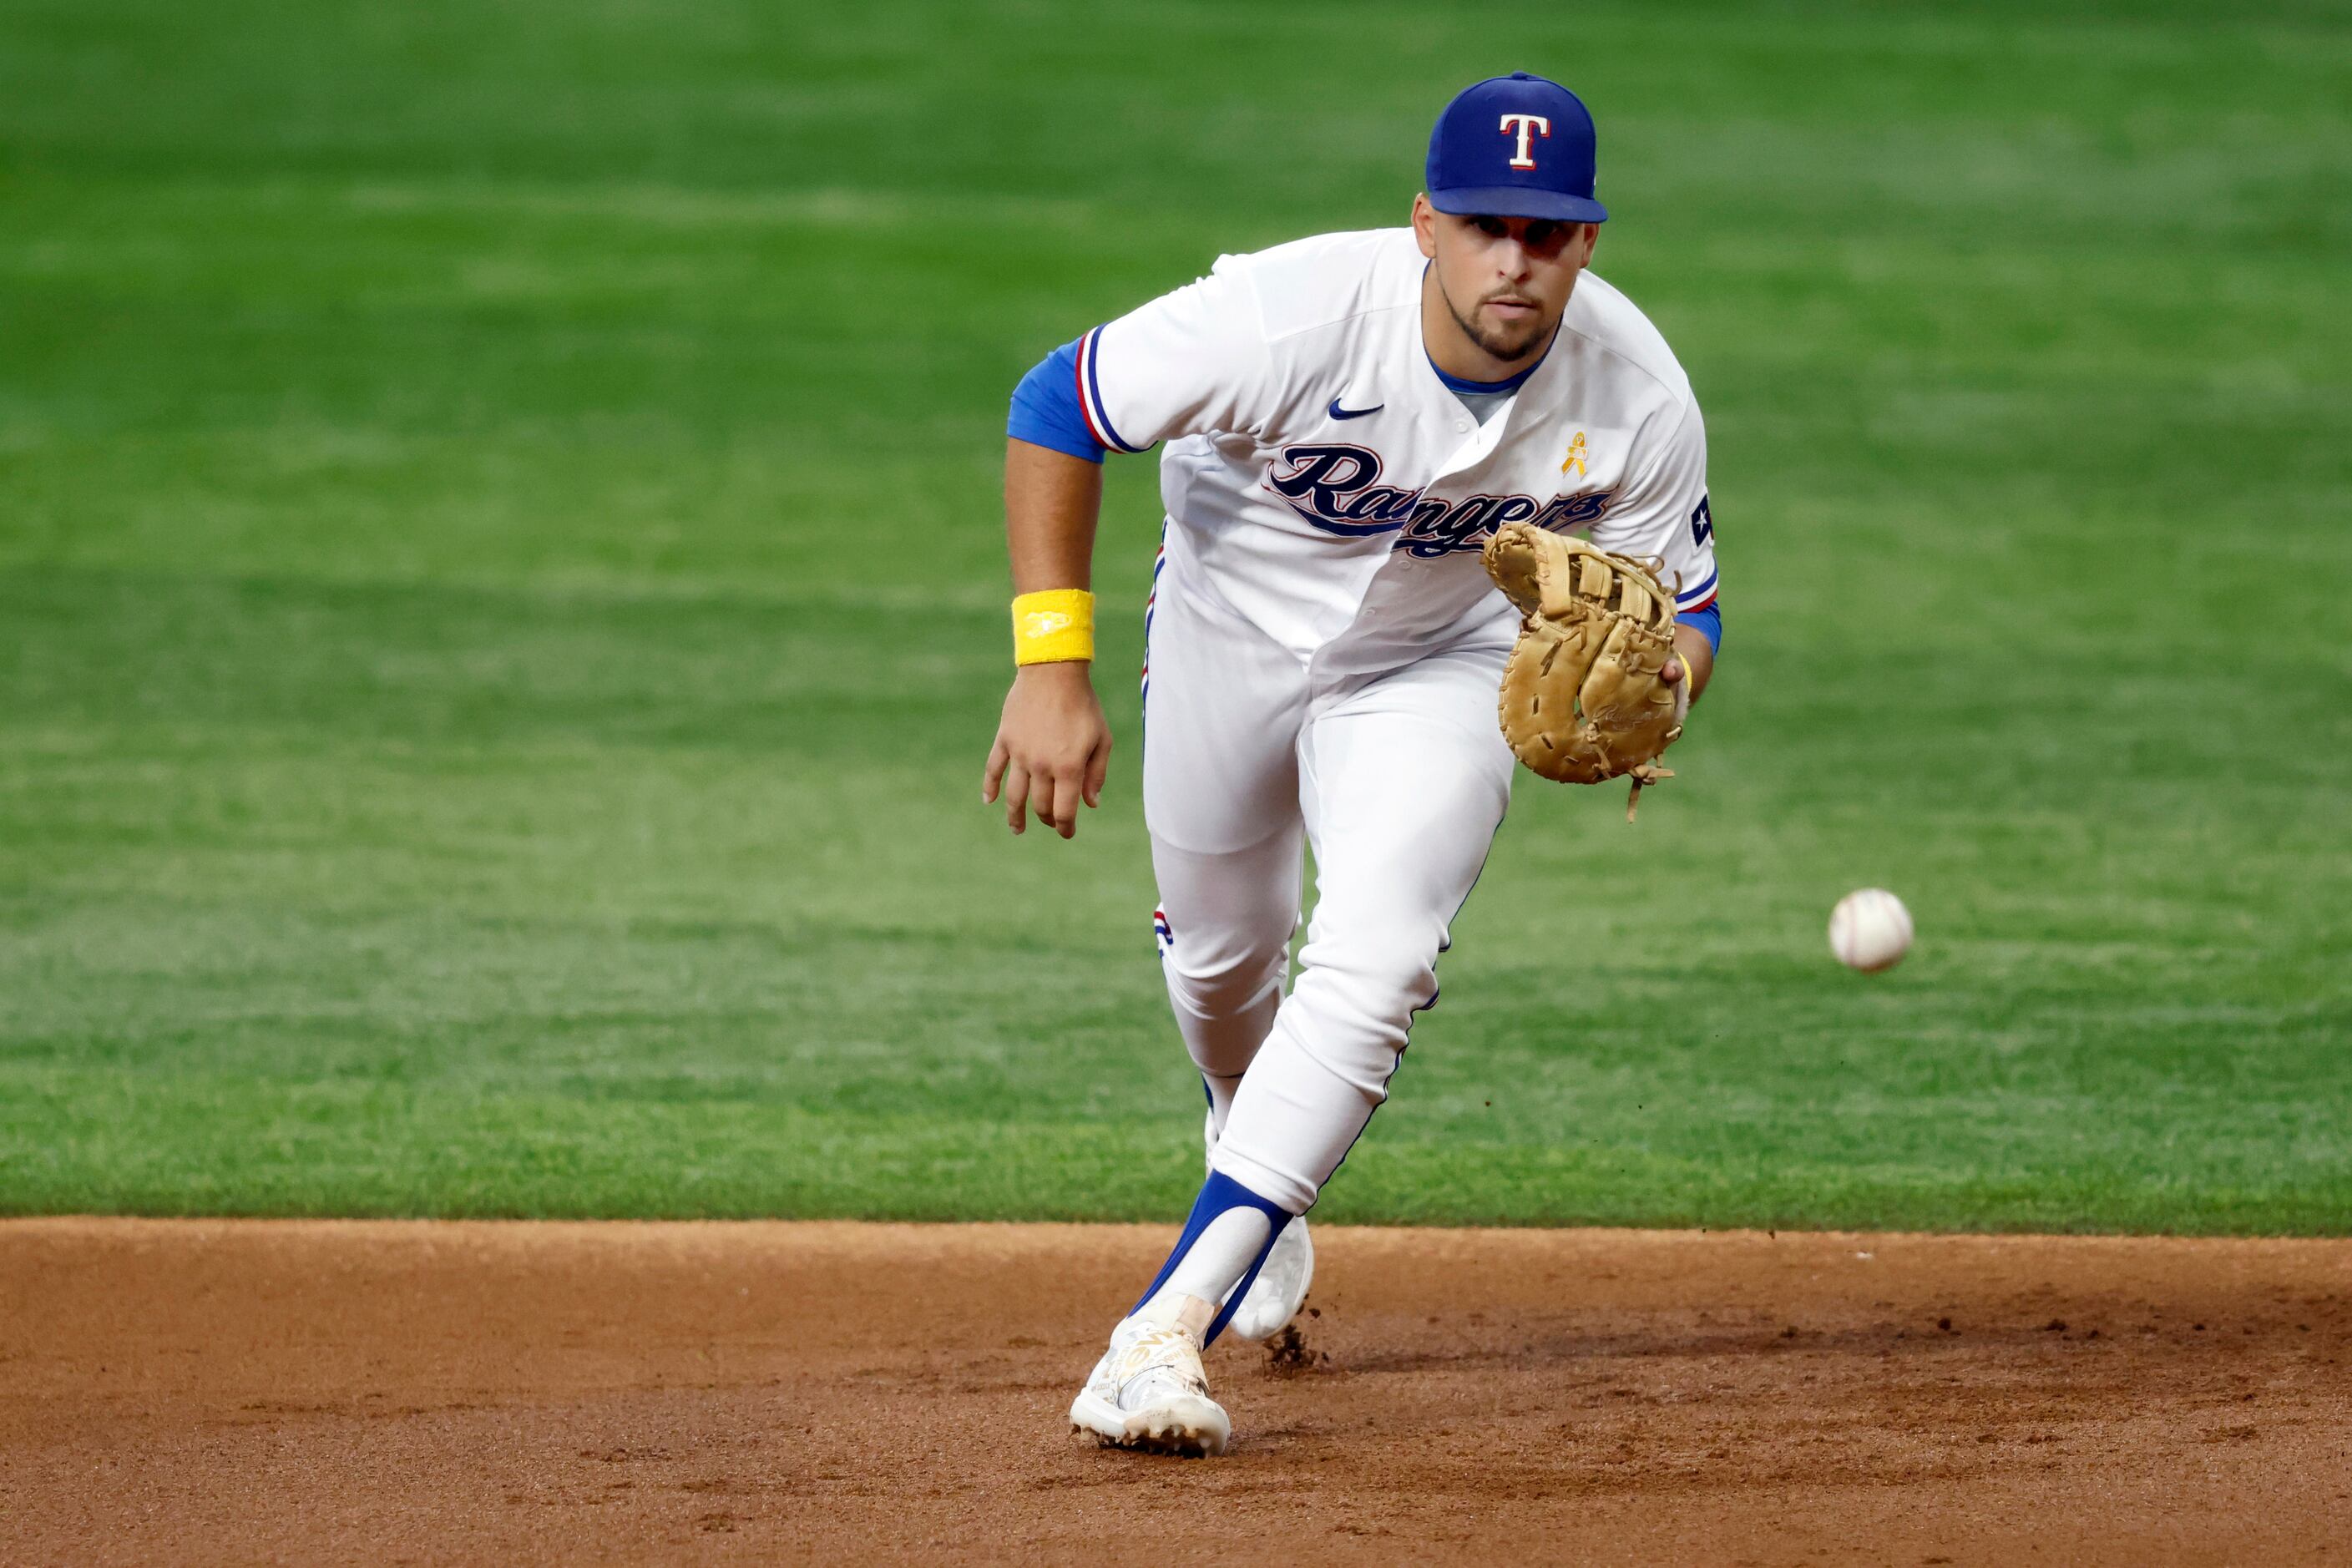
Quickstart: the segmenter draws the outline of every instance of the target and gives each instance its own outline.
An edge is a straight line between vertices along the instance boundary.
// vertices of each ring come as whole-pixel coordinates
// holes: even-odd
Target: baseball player
[[[1671,738],[1710,673],[1720,630],[1702,419],[1682,367],[1643,312],[1587,268],[1606,211],[1594,198],[1596,134],[1584,103],[1557,82],[1517,72],[1469,86],[1438,117],[1409,227],[1329,235],[1217,260],[1210,274],[1064,345],[1024,378],[1012,401],[1005,484],[1017,670],[982,778],[1017,835],[1030,808],[1066,838],[1100,796],[1112,740],[1093,689],[1090,568],[1105,456],[1166,445],[1160,469],[1166,518],[1147,616],[1142,796],[1160,898],[1154,921],[1171,1009],[1207,1092],[1208,1175],[1168,1260],[1122,1321],[1070,1410],[1073,1425],[1108,1444],[1195,1456],[1223,1451],[1231,1423],[1209,1393],[1200,1356],[1223,1330],[1271,1334],[1301,1305],[1313,1268],[1303,1217],[1385,1098],[1415,1016],[1437,1003],[1434,965],[1505,814],[1517,738],[1497,728],[1498,690],[1516,642],[1583,586],[1594,637],[1630,616],[1598,659],[1613,683],[1647,670],[1651,751]],[[1295,981],[1286,989],[1307,846],[1317,868],[1316,901]],[[1507,582],[1494,557],[1507,542],[1542,571]],[[1578,575],[1618,556],[1622,577]],[[1586,689],[1584,720],[1612,721]]]

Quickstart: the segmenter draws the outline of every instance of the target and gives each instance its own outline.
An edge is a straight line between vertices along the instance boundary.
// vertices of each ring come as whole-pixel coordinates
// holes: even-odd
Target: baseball
[[[1834,908],[1829,925],[1829,942],[1834,956],[1846,966],[1864,973],[1876,973],[1892,967],[1903,958],[1911,944],[1914,931],[1912,918],[1903,902],[1892,892],[1875,888],[1858,889],[1843,898]]]

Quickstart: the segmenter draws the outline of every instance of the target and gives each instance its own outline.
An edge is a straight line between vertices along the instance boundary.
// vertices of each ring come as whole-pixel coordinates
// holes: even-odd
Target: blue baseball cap
[[[1606,220],[1606,209],[1595,200],[1596,134],[1591,115],[1576,95],[1556,82],[1521,71],[1479,81],[1458,93],[1442,111],[1432,132],[1425,173],[1425,191],[1437,211],[1464,216],[1486,215],[1598,223]]]

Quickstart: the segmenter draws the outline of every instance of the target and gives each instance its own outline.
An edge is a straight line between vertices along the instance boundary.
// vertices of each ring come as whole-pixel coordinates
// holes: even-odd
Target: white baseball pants
[[[1490,646],[1442,650],[1379,675],[1318,682],[1316,670],[1210,596],[1181,583],[1171,559],[1157,586],[1149,635],[1145,696],[1144,801],[1160,898],[1158,925],[1171,1005],[1222,1129],[1212,1166],[1291,1213],[1306,1213],[1385,1097],[1414,1015],[1436,1002],[1435,963],[1507,808],[1513,759],[1496,727],[1496,694],[1505,650]],[[1295,984],[1283,991],[1302,891],[1302,846],[1314,851],[1318,894]]]

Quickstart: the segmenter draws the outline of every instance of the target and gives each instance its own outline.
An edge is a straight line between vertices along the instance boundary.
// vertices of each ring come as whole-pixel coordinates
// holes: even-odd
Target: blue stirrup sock
[[[1140,1314],[1157,1300],[1182,1295],[1223,1304],[1203,1335],[1203,1345],[1215,1342],[1256,1277],[1282,1228],[1295,1216],[1224,1173],[1213,1172],[1205,1181],[1171,1256],[1129,1315]]]

